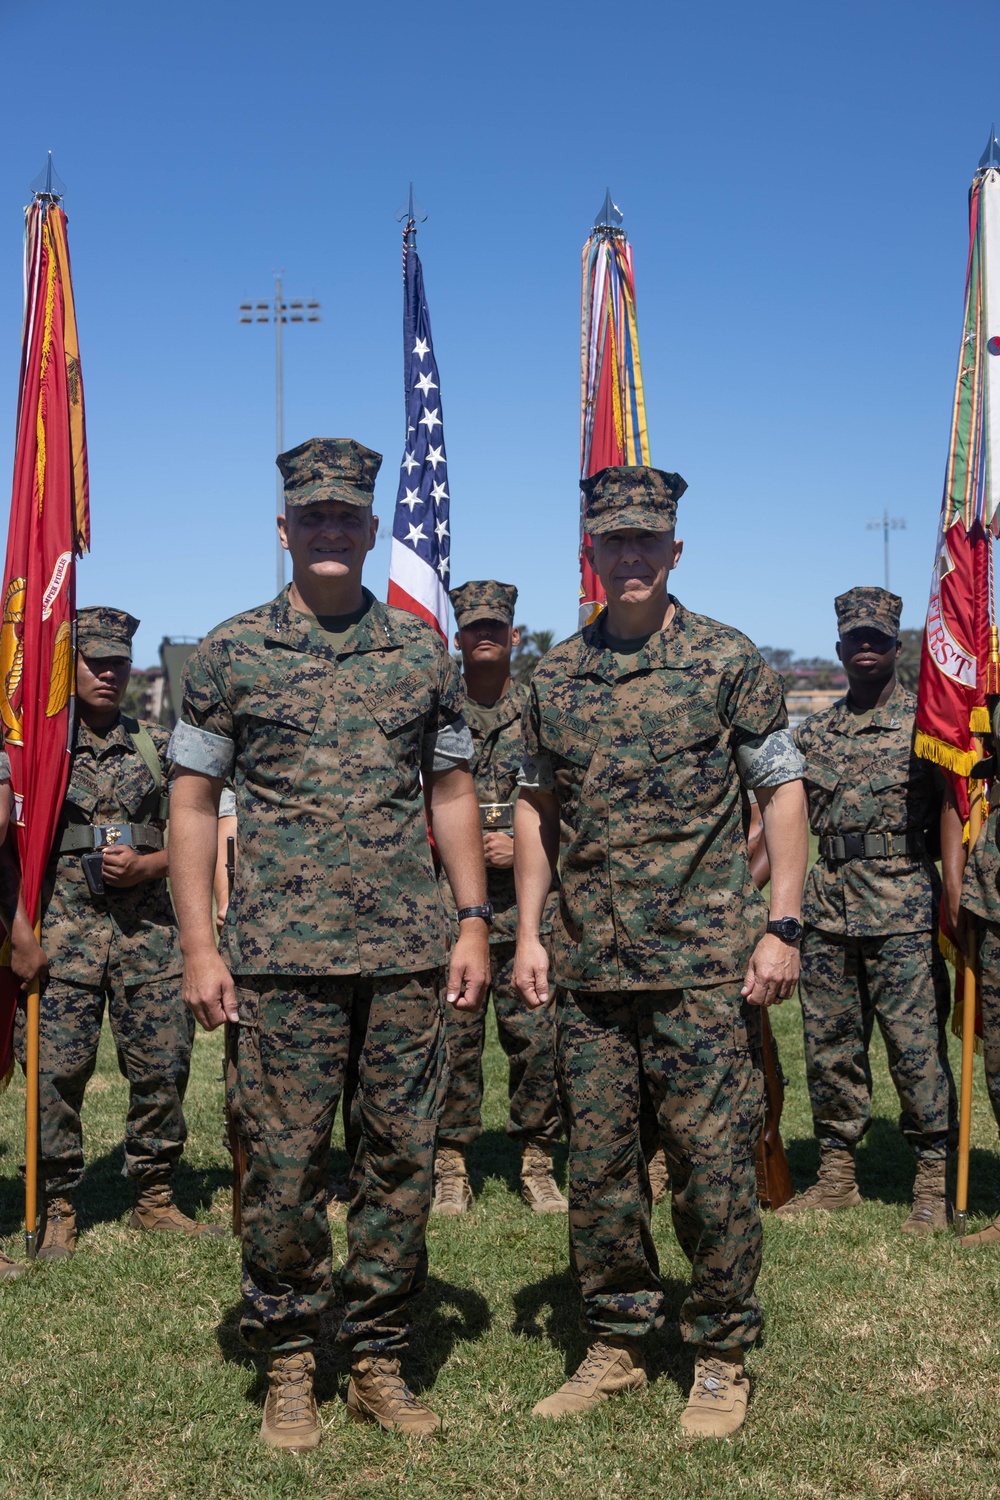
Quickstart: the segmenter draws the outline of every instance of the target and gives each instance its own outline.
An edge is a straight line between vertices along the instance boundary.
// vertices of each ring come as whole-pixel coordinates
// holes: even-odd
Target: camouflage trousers
[[[509,1114],[506,1128],[508,1136],[522,1143],[554,1142],[563,1135],[555,1079],[555,1028],[554,999],[547,1006],[532,1010],[513,990],[512,977],[515,943],[507,941],[490,945],[492,976],[491,991],[499,1038],[509,1064]],[[466,1148],[482,1134],[483,1073],[482,1062],[486,1030],[486,1004],[474,1013],[446,1006],[446,1039],[450,1079],[439,1125],[439,1144]]]
[[[581,1295],[585,1328],[593,1334],[637,1337],[662,1324],[664,1293],[650,1227],[650,1198],[640,1146],[640,1125],[645,1094],[655,1113],[669,1168],[674,1229],[692,1267],[691,1285],[681,1309],[681,1334],[686,1342],[723,1349],[750,1346],[759,1332],[762,1314],[754,1291],[761,1260],[762,1233],[756,1191],[754,1151],[763,1120],[763,1079],[760,1065],[759,1014],[741,1002],[739,983],[689,990],[591,993],[557,992],[558,1078],[569,1130],[570,1265]]]
[[[360,1354],[383,1355],[405,1347],[409,1329],[409,1306],[426,1281],[425,1232],[431,1197],[434,1144],[444,1078],[441,970],[408,976],[304,978],[238,978],[238,1106],[250,1158],[242,1193],[244,1340],[253,1348],[286,1351],[310,1346],[332,1294],[332,1247],[326,1209],[331,1130],[354,1046],[359,1064],[355,1111],[361,1137],[351,1174],[346,1263],[339,1278],[346,1306],[340,1339]]]
[[[45,985],[40,1004],[39,1080],[40,1124],[39,1177],[45,1194],[69,1193],[79,1185],[84,1173],[81,1114],[86,1086],[94,1071],[106,1005],[121,1072],[130,1085],[125,1130],[125,1165],[128,1176],[145,1185],[168,1181],[182,1154],[187,1132],[182,1105],[188,1081],[195,1022],[182,999],[180,977],[126,989],[109,978],[103,987],[73,985],[52,979]],[[25,1061],[25,1013],[23,1005],[18,1008],[15,1024],[15,1049],[22,1068]]]
[[[983,1025],[983,1045],[985,1074],[988,1092],[995,1119],[1000,1128],[1000,925],[981,919],[976,920],[979,944],[980,982],[980,997]]]
[[[918,1156],[941,1157],[954,1142],[957,1120],[955,1089],[947,1057],[947,1022],[951,1010],[947,969],[931,931],[864,938],[845,937],[807,927],[803,938],[799,992],[802,1005],[807,1078],[815,1132],[823,1149],[855,1148],[870,1127],[872,1091],[869,1045],[876,1019],[885,1042],[890,1073],[901,1104],[899,1128]]]

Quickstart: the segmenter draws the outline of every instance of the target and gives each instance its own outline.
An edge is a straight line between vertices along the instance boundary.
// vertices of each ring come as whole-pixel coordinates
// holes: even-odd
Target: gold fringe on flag
[[[940,765],[959,776],[968,777],[981,756],[974,751],[963,752],[923,731],[918,731],[915,737],[914,748],[916,755]]]
[[[970,729],[975,734],[985,735],[991,733],[991,725],[989,711],[984,705],[977,705],[970,712]]]

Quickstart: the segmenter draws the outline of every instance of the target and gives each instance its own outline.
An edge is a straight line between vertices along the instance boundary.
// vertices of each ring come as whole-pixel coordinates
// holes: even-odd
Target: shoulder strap
[[[162,793],[163,781],[162,768],[158,751],[149,732],[138,720],[123,714],[122,723],[153,778],[154,787],[147,800],[153,804],[155,812],[144,812],[145,817],[155,815],[161,820],[167,820],[167,799]]]

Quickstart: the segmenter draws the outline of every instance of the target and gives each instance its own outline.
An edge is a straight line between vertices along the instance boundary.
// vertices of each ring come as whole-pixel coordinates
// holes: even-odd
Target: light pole
[[[905,518],[890,517],[887,505],[882,518],[872,519],[866,523],[866,530],[882,530],[884,535],[884,565],[885,587],[889,591],[890,583],[889,550],[889,535],[890,531],[906,529],[907,524]]]
[[[276,416],[276,455],[284,451],[283,421],[283,325],[290,323],[319,323],[320,302],[297,300],[283,302],[281,272],[275,274],[275,295],[272,301],[244,302],[239,307],[241,324],[275,324]],[[276,535],[276,576],[278,593],[284,588],[284,550],[279,539]],[[276,515],[283,512],[283,489],[280,471],[276,481]]]

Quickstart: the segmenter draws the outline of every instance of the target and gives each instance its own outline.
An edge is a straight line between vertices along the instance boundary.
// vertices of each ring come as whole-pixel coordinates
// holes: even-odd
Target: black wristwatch
[[[785,942],[790,943],[798,942],[802,937],[804,929],[802,924],[798,919],[788,917],[773,921],[769,921],[766,929],[767,933],[775,935]]]
[[[491,903],[470,906],[459,909],[457,913],[457,920],[460,922],[468,918],[478,917],[484,921],[488,927],[493,927],[495,918],[494,909]]]

